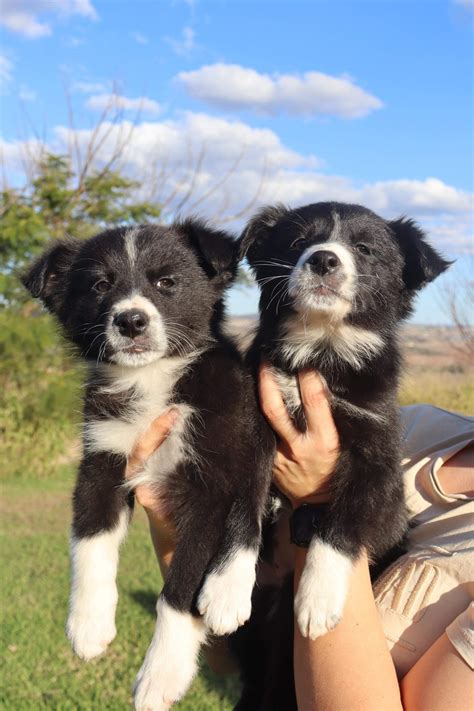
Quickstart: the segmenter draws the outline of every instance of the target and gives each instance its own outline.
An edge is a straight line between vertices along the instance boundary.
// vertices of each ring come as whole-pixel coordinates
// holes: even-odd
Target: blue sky
[[[126,2],[118,0],[3,0],[0,60],[3,157],[12,181],[21,181],[20,157],[27,139],[34,142],[34,130],[56,150],[62,149],[71,135],[64,92],[66,86],[73,105],[79,141],[85,143],[102,108],[112,100],[121,111],[116,131],[137,122],[123,167],[141,181],[144,193],[154,185],[154,198],[165,203],[171,217],[194,179],[193,197],[180,210],[196,210],[221,222],[230,218],[230,227],[240,229],[244,207],[278,199],[293,205],[327,199],[358,201],[389,218],[404,213],[416,218],[430,234],[434,244],[457,262],[450,279],[458,278],[469,268],[472,249],[472,54],[473,0],[381,0],[245,1],[167,0]],[[427,290],[420,299],[414,320],[424,323],[443,322],[442,283]],[[234,314],[254,311],[256,293],[237,291],[229,301]],[[96,160],[104,162],[113,148],[107,140]],[[166,180],[155,186],[159,165]]]

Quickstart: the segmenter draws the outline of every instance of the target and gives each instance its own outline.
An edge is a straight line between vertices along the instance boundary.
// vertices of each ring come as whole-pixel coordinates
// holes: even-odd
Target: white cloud
[[[7,90],[8,86],[11,82],[13,77],[13,68],[14,66],[12,60],[7,57],[6,55],[0,54],[0,93],[3,94]]]
[[[116,94],[110,93],[103,93],[90,96],[86,103],[86,107],[91,110],[103,111],[108,108],[113,110],[134,111],[153,114],[158,114],[162,110],[160,104],[154,100],[145,97],[131,98]]]
[[[166,42],[171,46],[173,50],[177,55],[187,57],[191,55],[192,53],[198,46],[195,40],[195,32],[191,26],[185,26],[182,31],[181,39],[176,39],[168,37],[165,37]]]
[[[97,160],[102,165],[131,130],[131,138],[121,162],[126,173],[139,181],[145,191],[155,186],[154,199],[161,204],[166,203],[166,215],[172,215],[190,188],[194,197],[183,207],[182,212],[197,212],[215,220],[237,213],[253,201],[252,210],[260,204],[281,201],[292,206],[324,200],[335,200],[364,204],[388,219],[406,214],[419,220],[431,235],[433,240],[448,256],[472,250],[472,217],[473,195],[430,176],[424,180],[400,179],[363,183],[350,177],[323,172],[321,162],[314,156],[301,154],[284,145],[278,135],[270,129],[252,127],[239,120],[228,120],[201,113],[185,113],[167,120],[142,122],[133,129],[132,122],[124,121],[117,125],[105,124],[97,140],[101,145]],[[19,170],[22,147],[21,142],[4,143],[4,161],[8,171]],[[71,142],[71,129],[58,126],[50,149],[64,151]],[[75,132],[79,145],[85,147],[93,129],[80,129]],[[233,222],[235,229],[241,229],[243,217]],[[30,150],[38,150],[38,146],[31,141]]]
[[[471,10],[474,10],[474,0],[454,0],[455,5],[459,5]]]
[[[31,89],[25,85],[21,85],[18,94],[19,100],[26,102],[34,102],[37,98],[37,92]]]
[[[104,92],[107,89],[103,83],[95,82],[74,81],[70,89],[74,92],[89,94]]]
[[[56,16],[60,18],[68,18],[74,14],[92,20],[98,19],[97,13],[90,0],[2,0],[0,23],[11,31],[32,39],[52,35],[51,25],[44,17]]]
[[[138,44],[145,45],[149,43],[149,38],[141,33],[136,31],[131,33],[131,36]]]
[[[87,40],[83,37],[75,36],[71,36],[66,38],[63,40],[65,46],[74,48],[77,47],[87,44]]]
[[[314,71],[308,72],[301,75],[279,74],[272,75],[260,73],[253,69],[235,65],[220,63],[204,66],[197,70],[178,73],[177,79],[191,96],[221,108],[233,110],[246,109],[268,114],[285,113],[304,116],[327,115],[349,118],[361,117],[383,106],[382,101],[359,87],[348,77],[336,77]]]

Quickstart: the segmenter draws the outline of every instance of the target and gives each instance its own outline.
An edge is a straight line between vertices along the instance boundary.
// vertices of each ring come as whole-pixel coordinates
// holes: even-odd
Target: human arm
[[[138,485],[134,491],[136,499],[144,508],[149,522],[150,532],[155,552],[163,578],[165,579],[170,566],[175,546],[175,531],[170,523],[163,514],[160,505],[160,501],[151,487],[144,485]],[[168,436],[178,416],[177,411],[171,410],[154,420],[150,427],[137,442],[127,462],[125,477],[131,479],[142,470],[147,460],[164,441]]]
[[[399,688],[394,668],[372,594],[367,556],[363,555],[355,562],[351,576],[350,590],[342,621],[333,631],[313,641],[302,637],[296,624],[294,640],[295,680],[299,711],[309,711],[316,708],[326,711],[388,711],[401,708]],[[300,372],[299,383],[307,424],[307,431],[303,433],[296,429],[288,415],[279,389],[270,369],[263,366],[260,376],[260,395],[262,408],[278,437],[278,450],[274,471],[274,480],[295,508],[302,503],[319,503],[329,499],[328,485],[336,464],[339,452],[339,439],[332,416],[328,394],[321,379],[315,372]],[[306,560],[306,549],[294,548],[296,590]]]

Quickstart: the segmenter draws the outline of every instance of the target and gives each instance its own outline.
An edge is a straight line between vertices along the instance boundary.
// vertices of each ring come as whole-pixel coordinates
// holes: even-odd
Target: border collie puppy
[[[155,633],[135,685],[135,706],[141,710],[163,711],[184,694],[196,673],[198,652],[209,631],[219,636],[233,632],[249,618],[261,529],[261,521],[271,477],[274,437],[258,408],[253,376],[243,365],[236,349],[222,334],[223,294],[236,274],[237,243],[228,236],[194,219],[168,226],[146,226],[108,230],[87,241],[65,241],[56,244],[34,264],[24,279],[25,286],[57,317],[66,336],[90,366],[84,408],[84,451],[74,494],[71,548],[72,584],[67,632],[75,652],[86,661],[102,653],[115,636],[116,581],[119,547],[126,534],[133,504],[133,487],[138,481],[155,487],[165,513],[177,531],[177,544],[169,574],[158,601]],[[148,461],[144,473],[130,484],[124,481],[125,462],[139,436],[171,405],[180,415],[167,440]]]
[[[402,475],[399,464],[401,448],[397,402],[400,355],[397,341],[400,322],[410,314],[415,293],[449,266],[425,240],[423,232],[410,220],[387,221],[361,206],[326,202],[289,210],[281,205],[265,208],[250,221],[241,238],[241,247],[261,287],[259,328],[248,357],[253,365],[265,358],[274,368],[288,408],[299,428],[306,430],[296,375],[301,368],[315,368],[324,379],[331,397],[333,415],[339,433],[341,452],[331,484],[330,503],[312,512],[307,560],[295,599],[295,612],[302,635],[314,639],[334,628],[342,617],[352,565],[364,547],[373,560],[382,557],[403,538],[407,525]]]

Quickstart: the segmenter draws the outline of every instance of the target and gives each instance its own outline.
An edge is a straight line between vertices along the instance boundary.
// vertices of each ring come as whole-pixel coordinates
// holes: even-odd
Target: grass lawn
[[[2,518],[1,544],[1,651],[2,679],[0,694],[0,708],[15,711],[49,709],[114,710],[129,709],[131,702],[130,689],[152,636],[154,626],[155,604],[161,581],[150,542],[145,516],[141,510],[136,511],[129,536],[122,550],[118,580],[119,598],[117,617],[117,636],[104,656],[86,664],[74,657],[64,634],[69,582],[68,535],[70,516],[70,492],[73,480],[73,467],[64,467],[51,479],[41,481],[25,479],[3,481],[1,498]],[[235,677],[217,678],[205,666],[186,697],[177,708],[183,711],[222,711],[232,709],[237,697],[238,685]]]

